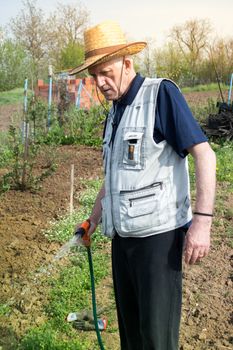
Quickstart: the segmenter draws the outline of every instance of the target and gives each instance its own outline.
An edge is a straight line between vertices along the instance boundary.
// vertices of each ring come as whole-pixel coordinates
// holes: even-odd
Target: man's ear
[[[132,58],[126,56],[124,60],[125,70],[126,74],[129,74],[133,66],[133,62]]]

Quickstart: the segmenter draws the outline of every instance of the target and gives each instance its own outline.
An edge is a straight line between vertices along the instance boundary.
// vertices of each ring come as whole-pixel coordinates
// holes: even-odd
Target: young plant
[[[10,189],[20,190],[23,191],[31,189],[37,189],[40,181],[51,174],[55,169],[55,163],[50,159],[47,160],[46,164],[42,165],[44,169],[37,174],[34,170],[37,160],[37,156],[42,152],[41,146],[33,142],[29,136],[28,130],[26,130],[25,136],[23,139],[16,127],[10,126],[9,133],[9,143],[8,145],[11,155],[9,163],[7,165],[8,172],[4,174],[0,182],[1,187],[2,191]]]

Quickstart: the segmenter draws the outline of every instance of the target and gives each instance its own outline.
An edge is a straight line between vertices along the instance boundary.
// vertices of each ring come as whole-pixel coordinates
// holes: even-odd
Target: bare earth
[[[15,118],[16,114],[22,111],[22,106],[18,105],[0,105],[0,130],[3,131],[7,131],[9,126]]]
[[[41,310],[46,298],[43,294],[43,290],[36,290],[29,300],[27,294],[30,287],[29,277],[37,268],[50,260],[59,247],[58,244],[48,242],[41,231],[48,227],[51,221],[68,212],[69,204],[70,176],[71,163],[75,165],[75,207],[78,207],[78,194],[82,189],[81,178],[94,178],[102,176],[101,150],[80,146],[65,146],[56,148],[56,162],[58,166],[56,172],[51,176],[44,180],[42,189],[35,193],[28,192],[10,191],[0,196],[0,291],[0,305],[10,302],[13,312],[7,317],[0,317],[0,349],[10,349],[20,336],[28,328],[43,322],[43,317]],[[232,274],[233,258],[232,242],[230,242],[225,232],[226,223],[233,225],[233,217],[224,217],[224,213],[218,210],[212,236],[212,249],[208,257],[199,264],[192,267],[184,266],[184,293],[180,345],[180,350],[233,349],[233,315],[232,311],[233,289],[233,278]],[[0,130],[6,130],[13,106],[6,108],[0,107]],[[224,208],[231,210],[233,206],[233,198],[232,193],[224,197]],[[113,337],[116,343],[108,350],[119,349],[117,337]],[[218,189],[217,197],[223,189],[222,185]]]

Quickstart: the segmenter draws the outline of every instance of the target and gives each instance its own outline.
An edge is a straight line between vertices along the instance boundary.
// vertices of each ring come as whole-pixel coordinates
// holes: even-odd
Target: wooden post
[[[74,164],[72,164],[71,167],[71,179],[70,194],[70,215],[72,215],[73,211],[73,202],[74,186]]]

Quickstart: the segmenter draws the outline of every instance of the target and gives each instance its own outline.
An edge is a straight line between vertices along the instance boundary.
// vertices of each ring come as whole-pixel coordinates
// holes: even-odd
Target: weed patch
[[[217,182],[224,182],[228,185],[228,190],[233,190],[233,161],[232,163],[233,155],[233,143],[229,142],[223,142],[222,144],[212,143],[211,142],[211,146],[215,152],[217,160],[216,174],[217,176]],[[189,162],[190,182],[193,184],[195,181],[195,172],[194,161],[192,156],[189,156]]]
[[[52,325],[48,322],[42,326],[31,330],[25,337],[22,341],[20,345],[17,350],[37,350],[41,349],[46,350],[79,350],[94,349],[89,341],[87,340],[74,339],[75,335],[68,339],[62,339],[56,329],[54,329]]]

